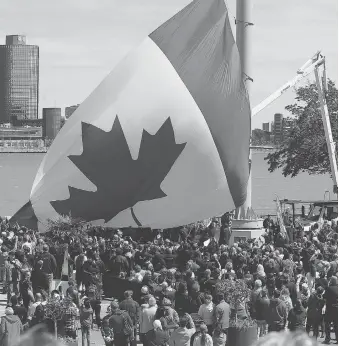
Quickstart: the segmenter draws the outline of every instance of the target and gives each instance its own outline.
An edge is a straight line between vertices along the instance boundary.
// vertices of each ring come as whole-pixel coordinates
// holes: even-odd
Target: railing
[[[36,148],[28,147],[0,147],[0,153],[46,153],[48,149],[47,147],[40,147]]]
[[[259,151],[271,151],[276,149],[276,147],[272,146],[265,145],[261,146],[257,146],[254,145],[250,146],[251,151],[252,150]]]
[[[39,139],[26,139],[24,140],[0,140],[0,153],[35,153],[33,152],[40,153],[44,153],[47,151],[49,142],[45,140]]]

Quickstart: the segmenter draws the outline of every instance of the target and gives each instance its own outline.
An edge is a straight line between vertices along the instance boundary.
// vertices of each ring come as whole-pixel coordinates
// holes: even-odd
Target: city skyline
[[[3,24],[0,30],[0,40],[11,34],[23,34],[27,36],[27,44],[38,45],[40,49],[40,102],[39,117],[41,117],[41,109],[47,107],[65,107],[81,103],[125,55],[162,22],[191,1],[188,0],[174,0],[165,3],[153,0],[147,0],[141,5],[135,0],[131,0],[127,3],[121,0],[112,1],[102,0],[100,2],[75,0],[71,2],[63,0],[56,3],[48,1],[34,0],[28,4],[22,0],[9,1],[5,0],[0,5],[0,17]],[[338,68],[337,39],[337,1],[325,0],[321,2],[310,0],[304,0],[297,2],[291,0],[277,1],[262,0],[254,5],[253,11],[252,44],[252,77],[255,81],[251,87],[251,106],[254,107],[288,80],[294,77],[298,68],[320,48],[327,58],[327,75],[337,83]],[[270,121],[275,113],[288,114],[283,107],[293,102],[294,94],[291,89],[286,94],[269,106],[253,119],[252,128],[261,128],[261,123]],[[234,31],[235,0],[231,0],[228,4],[232,26]],[[314,80],[312,73],[308,79]]]

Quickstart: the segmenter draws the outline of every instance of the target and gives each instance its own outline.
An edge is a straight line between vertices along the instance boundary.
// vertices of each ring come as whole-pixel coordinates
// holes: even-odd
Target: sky
[[[82,102],[114,67],[131,49],[137,45],[151,32],[192,0],[19,0],[0,0],[0,44],[4,44],[6,35],[15,34],[27,35],[27,44],[39,45],[40,49],[40,114],[43,107],[64,107]],[[295,76],[297,70],[320,49],[326,57],[327,75],[338,84],[338,0],[253,0],[252,19],[254,26],[250,27],[251,48],[249,74],[254,80],[250,87],[250,95],[251,107],[255,106]],[[261,128],[263,122],[272,121],[274,113],[279,112],[287,116],[285,106],[294,102],[294,90],[292,89],[252,119],[252,128]],[[235,30],[236,0],[228,0],[227,4],[233,31]],[[312,73],[310,80],[315,80]]]

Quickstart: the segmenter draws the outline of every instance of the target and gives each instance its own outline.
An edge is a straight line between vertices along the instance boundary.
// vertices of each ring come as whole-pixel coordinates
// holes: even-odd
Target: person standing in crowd
[[[161,323],[162,322],[164,321],[164,325],[166,325],[166,330],[170,336],[174,330],[178,327],[179,320],[179,316],[175,309],[172,308],[172,304],[170,300],[168,298],[164,298],[162,302],[162,306],[164,314],[160,319]],[[161,310],[159,309],[158,308],[157,313]]]
[[[13,249],[9,254],[9,258],[10,264],[9,270],[11,270],[11,274],[10,275],[11,279],[10,290],[6,293],[8,293],[8,301],[9,301],[11,293],[13,292],[14,294],[19,295],[19,284],[21,277],[21,273],[20,271],[21,265],[20,261],[16,259],[15,252]]]
[[[179,327],[176,329],[174,331],[171,335],[169,341],[169,346],[190,346],[190,342],[191,338],[196,331],[196,329],[193,321],[191,316],[188,314],[186,314],[180,318],[179,323]]]
[[[254,318],[256,319],[258,328],[258,333],[259,337],[263,336],[268,333],[267,332],[267,323],[266,319],[269,312],[269,309],[270,301],[267,295],[267,291],[268,290],[265,289],[261,290],[254,304],[255,306],[255,313],[253,317]]]
[[[288,317],[289,311],[293,309],[293,305],[292,302],[288,288],[284,287],[281,290],[280,298],[283,303],[285,304],[286,308],[286,314]]]
[[[12,264],[10,261],[9,257],[9,253],[6,252],[7,256],[5,259],[4,267],[4,271],[3,290],[3,294],[10,294],[7,292],[11,292],[13,291],[12,282]]]
[[[288,318],[288,329],[291,331],[300,330],[305,331],[306,316],[306,312],[302,304],[301,300],[298,299],[295,305],[292,310],[289,311]]]
[[[133,300],[133,291],[129,290],[124,292],[125,301],[124,299],[119,305],[120,310],[122,310],[126,311],[129,315],[132,321],[133,327],[133,344],[136,345],[136,341],[137,325],[139,324],[140,312],[140,306],[137,302]]]
[[[38,305],[42,304],[42,297],[41,293],[37,293],[35,296],[35,302],[32,304],[30,306],[28,310],[27,317],[29,323],[32,324],[32,321],[33,317],[35,314],[36,309]]]
[[[167,346],[169,338],[169,336],[167,332],[163,330],[163,326],[160,320],[155,320],[153,323],[153,329],[146,334],[146,338],[148,343],[148,345],[155,346]]]
[[[325,319],[325,343],[330,343],[330,333],[331,323],[333,323],[337,343],[338,341],[338,281],[337,277],[333,276],[329,281],[329,285],[326,289],[324,295],[326,307],[324,319]]]
[[[184,313],[189,311],[191,304],[190,306],[191,299],[188,293],[187,286],[186,282],[180,282],[178,283],[178,287],[175,294],[175,310],[182,316]]]
[[[313,333],[313,337],[318,338],[319,332],[319,327],[321,323],[322,317],[322,311],[324,307],[325,303],[325,301],[323,297],[324,291],[323,287],[319,286],[316,291],[317,292],[312,293],[308,301],[306,331],[309,335],[309,333],[312,327]]]
[[[19,317],[24,329],[24,327],[27,322],[27,314],[28,316],[27,310],[24,305],[19,304],[19,300],[17,296],[15,295],[11,297],[10,301],[11,307],[13,310],[13,314]]]
[[[101,333],[105,343],[105,346],[113,346],[114,340],[114,333],[113,328],[110,327],[110,325],[109,318],[104,318],[102,322],[101,331]]]
[[[266,319],[266,321],[268,325],[268,332],[275,331],[280,331],[285,329],[285,327],[287,319],[287,315],[286,311],[287,311],[285,303],[282,302],[280,298],[280,291],[276,289],[273,294],[273,298],[270,301],[268,308],[268,313]]]
[[[0,334],[0,345],[3,346],[13,346],[17,343],[20,338],[20,336],[23,331],[23,327],[20,319],[19,316],[15,315],[13,310],[10,306],[5,309],[5,316],[1,317]]]
[[[198,314],[207,326],[209,335],[211,335],[212,337],[215,312],[215,306],[213,302],[212,301],[212,297],[210,294],[206,294],[205,297],[205,303],[201,305],[199,309]],[[225,318],[225,324],[226,322],[226,316]]]
[[[111,315],[109,318],[109,327],[113,330],[114,338],[114,346],[128,346],[129,342],[133,340],[133,324],[131,319],[127,312],[120,310],[118,302],[114,301],[110,305],[111,311]]]
[[[147,340],[146,335],[149,331],[153,329],[153,324],[158,307],[156,303],[156,299],[152,296],[148,299],[148,304],[143,304],[140,313],[140,341],[144,344],[142,345],[147,346]]]
[[[216,296],[218,303],[215,308],[215,316],[214,320],[215,320],[216,327],[219,327],[222,332],[226,335],[227,335],[229,326],[230,312],[230,305],[226,302],[223,294],[219,292]]]
[[[85,298],[81,307],[80,308],[80,320],[82,336],[82,346],[85,346],[87,340],[87,346],[90,346],[91,342],[91,331],[93,316],[93,311],[90,302],[89,298]]]
[[[199,333],[194,337],[193,346],[213,346],[213,342],[212,338],[208,333],[208,328],[205,324],[201,324],[199,329]]]
[[[220,325],[217,325],[213,332],[213,338],[212,336],[213,346],[225,346],[226,344],[227,338],[227,334],[222,330]]]
[[[5,281],[6,271],[6,266],[5,268],[7,257],[8,259],[8,253],[5,251],[0,250],[0,281],[4,286]],[[2,240],[0,241],[2,242]],[[0,245],[1,246],[2,243]]]
[[[262,290],[262,281],[258,279],[254,282],[254,288],[252,291],[250,301],[250,307],[251,313],[254,317],[255,313],[255,307],[256,309],[255,303]]]
[[[78,308],[74,302],[75,299],[76,301],[76,296],[67,295],[63,301],[63,303],[65,307],[64,311],[63,320],[65,335],[70,338],[75,340],[77,337],[77,332],[79,325],[80,313]]]
[[[49,252],[49,247],[46,243],[43,246],[43,252],[41,255],[39,259],[42,260],[42,265],[41,269],[45,282],[44,289],[50,294],[52,290],[53,276],[55,275],[57,268],[57,263],[55,257],[50,253]]]
[[[84,251],[83,253],[82,249],[79,255],[75,257],[75,265],[76,273],[75,277],[78,290],[81,291],[82,291],[83,287],[82,288],[83,278],[83,266],[86,261],[87,261],[87,256],[86,258]]]
[[[102,283],[102,276],[101,269],[97,262],[95,258],[95,253],[91,250],[87,250],[87,256],[88,260],[83,264],[83,271],[82,282],[85,287],[86,295],[90,299],[92,308],[95,314],[95,320],[98,328],[100,329],[101,325],[101,320],[100,316],[101,310],[101,301],[102,295],[101,291]]]

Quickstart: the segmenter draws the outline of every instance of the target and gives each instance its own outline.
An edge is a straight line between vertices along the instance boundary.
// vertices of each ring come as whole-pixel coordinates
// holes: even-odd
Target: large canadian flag
[[[244,84],[239,55],[232,33],[224,0],[195,0],[159,27],[122,61],[79,107],[59,133],[43,160],[35,178],[29,201],[11,220],[27,226],[45,228],[48,219],[54,219],[61,215],[68,215],[98,224],[115,227],[144,226],[155,228],[168,228],[186,224],[218,215],[242,205],[246,198],[246,191],[249,174],[250,107]]]

